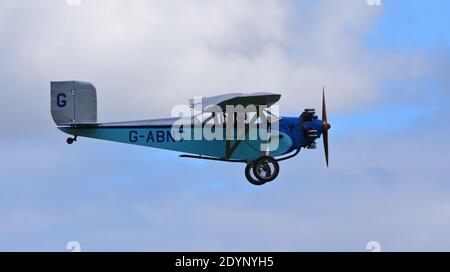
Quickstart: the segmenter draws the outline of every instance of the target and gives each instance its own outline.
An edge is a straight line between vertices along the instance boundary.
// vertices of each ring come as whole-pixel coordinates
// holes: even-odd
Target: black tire
[[[252,184],[256,186],[260,186],[265,184],[267,182],[257,179],[252,176],[253,172],[253,169],[255,162],[249,162],[246,167],[245,171],[245,175],[248,181]]]
[[[270,182],[274,180],[278,177],[280,169],[278,162],[272,157],[268,156],[264,156],[260,158],[253,164],[253,175],[259,180],[265,183]],[[262,168],[266,168],[265,172],[263,176],[260,169]],[[273,171],[270,167],[269,164],[273,164]]]
[[[68,143],[66,144],[72,145],[74,141],[74,139],[72,138],[67,138],[66,142]]]

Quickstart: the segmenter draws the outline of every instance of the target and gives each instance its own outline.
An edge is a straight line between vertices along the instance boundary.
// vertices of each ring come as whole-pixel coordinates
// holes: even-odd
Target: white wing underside
[[[257,106],[261,105],[265,105],[269,107],[278,102],[281,97],[281,95],[273,93],[263,92],[258,92],[256,93],[251,93],[247,94],[241,93],[232,93],[223,95],[207,97],[201,97],[189,99],[189,103],[192,108],[204,111],[206,111],[212,106],[219,106],[223,110],[225,110],[227,105],[231,105],[235,106],[240,105],[246,107],[249,105],[253,105]]]

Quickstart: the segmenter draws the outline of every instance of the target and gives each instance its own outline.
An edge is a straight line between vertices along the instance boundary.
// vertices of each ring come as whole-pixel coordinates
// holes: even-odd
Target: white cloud
[[[64,1],[0,1],[0,77],[2,84],[0,108],[3,127],[2,140],[3,152],[0,191],[5,204],[2,208],[2,242],[12,235],[18,239],[1,245],[5,248],[65,250],[66,241],[79,239],[85,249],[130,249],[175,250],[210,250],[300,250],[311,249],[364,250],[367,242],[378,238],[385,249],[413,249],[446,248],[440,240],[448,211],[445,178],[449,176],[445,166],[447,145],[442,145],[449,130],[428,136],[428,131],[435,131],[436,123],[427,118],[399,133],[380,131],[370,134],[362,131],[336,139],[332,137],[331,169],[324,172],[322,151],[304,153],[283,165],[278,184],[257,189],[245,184],[242,165],[228,165],[170,159],[153,150],[83,140],[75,147],[65,147],[63,137],[55,129],[49,113],[49,80],[78,79],[91,81],[98,86],[100,120],[132,119],[168,115],[172,105],[185,102],[190,96],[215,94],[231,91],[283,91],[282,111],[296,113],[309,106],[320,106],[321,85],[326,84],[331,112],[344,114],[378,103],[385,95],[379,83],[386,80],[413,82],[440,72],[436,77],[445,82],[446,62],[425,52],[370,51],[363,37],[383,15],[383,8],[374,9],[361,0],[285,1],[138,1],[83,1],[80,6],[67,6]],[[423,92],[409,89],[389,95],[394,100],[406,97],[421,106]],[[434,142],[442,152],[436,155]],[[15,225],[29,224],[15,230]]]
[[[381,60],[365,48],[363,34],[370,30],[382,9],[372,9],[363,1],[352,0],[341,2],[324,0],[312,3],[308,1],[253,1],[128,1],[114,0],[110,1],[85,1],[79,6],[68,6],[62,1],[17,2],[9,1],[2,3],[4,16],[0,36],[6,43],[1,50],[11,79],[8,84],[9,98],[26,95],[31,104],[39,102],[48,90],[48,81],[56,79],[79,79],[92,81],[98,86],[100,115],[103,119],[136,118],[167,115],[174,104],[184,103],[188,97],[199,95],[209,95],[233,91],[279,91],[285,96],[281,103],[287,112],[298,112],[304,107],[319,105],[322,85],[327,85],[331,110],[338,112],[346,112],[357,106],[373,103],[380,95],[378,83],[383,76],[382,67],[389,60]],[[15,108],[6,101],[4,110]],[[37,111],[36,105],[31,105],[32,110]]]

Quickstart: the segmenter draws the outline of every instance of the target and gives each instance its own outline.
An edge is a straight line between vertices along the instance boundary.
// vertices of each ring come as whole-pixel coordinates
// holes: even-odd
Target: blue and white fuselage
[[[87,125],[60,126],[59,129],[64,132],[71,135],[144,146],[175,151],[191,154],[206,156],[225,159],[251,161],[259,158],[264,151],[260,146],[266,142],[259,139],[247,139],[243,140],[230,156],[226,159],[226,148],[227,142],[226,138],[210,140],[204,139],[180,139],[173,135],[172,129],[174,124],[179,118],[164,119],[111,123],[106,123]],[[298,117],[284,117],[277,121],[278,130],[271,130],[270,135],[279,139],[277,147],[273,150],[269,150],[267,155],[274,157],[281,156],[301,148],[309,145],[315,140],[307,137],[302,132],[303,128],[314,129],[318,131],[317,137],[320,137],[322,130],[322,121],[316,120],[302,123]],[[184,130],[191,129],[191,135],[195,135],[197,130],[202,130],[204,127],[185,127]],[[231,144],[235,143],[238,140],[230,140]],[[226,127],[223,128],[225,134]]]

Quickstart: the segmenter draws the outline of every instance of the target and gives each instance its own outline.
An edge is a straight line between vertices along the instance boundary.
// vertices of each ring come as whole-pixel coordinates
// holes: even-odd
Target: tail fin
[[[59,126],[63,125],[84,124],[93,124],[97,123],[97,109],[96,90],[92,83],[75,81],[64,81],[62,82],[51,82],[51,111],[54,122]]]

